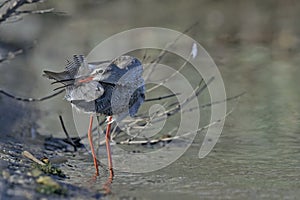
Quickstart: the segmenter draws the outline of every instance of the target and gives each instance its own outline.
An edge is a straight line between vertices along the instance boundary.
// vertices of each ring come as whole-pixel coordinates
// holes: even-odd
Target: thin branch
[[[132,141],[137,137],[132,137],[129,139],[125,141],[120,142],[119,144],[152,144],[160,142],[166,142],[180,138],[177,136],[173,137],[170,137],[162,139],[147,140],[139,141]],[[143,126],[135,126],[133,125],[138,123],[138,121],[142,121],[142,119],[136,119],[134,122],[130,123],[128,121],[127,132],[129,128],[130,129],[142,129],[137,133],[139,134],[146,126],[150,124],[150,119],[146,120],[146,124]],[[214,102],[209,104],[206,104],[206,106],[210,106],[216,104],[222,103],[227,101],[236,100],[238,101],[239,100],[241,96],[245,94],[245,92],[244,92],[240,94],[232,97],[227,98],[226,100]],[[218,120],[214,122],[206,126],[205,126],[198,130],[196,131],[200,131],[209,127],[217,123],[218,122],[220,122],[220,120]],[[187,112],[191,112],[194,110],[199,109],[199,107],[194,107],[196,108],[185,109],[187,110],[181,110],[182,113]],[[162,119],[151,120],[151,124],[153,124],[160,121]],[[232,113],[235,108],[234,108],[229,112],[227,113],[225,117]],[[167,119],[168,118],[176,113],[172,113],[172,115],[167,115]],[[156,116],[157,115],[160,113],[156,112]],[[166,134],[169,135],[170,135],[170,133]],[[163,114],[166,115],[166,114],[167,113]]]
[[[183,133],[183,135],[177,136],[179,135],[173,136],[171,136],[174,131],[175,133],[176,129],[176,128],[173,129],[168,133],[164,136],[159,138],[154,139],[138,140],[126,139],[128,140],[118,142],[115,144],[126,145],[146,145],[151,144],[149,145],[154,145],[161,142],[165,142],[163,143],[170,142],[176,140],[183,139],[181,138],[186,137],[196,131],[198,132],[202,132],[202,131],[207,129],[219,123],[223,120],[229,115],[233,112],[236,107],[235,105],[230,111],[225,114],[225,116],[202,127],[194,131],[190,132]]]
[[[160,53],[157,57],[150,62],[151,65],[149,67],[151,66],[151,68],[147,75],[145,76],[145,80],[149,80],[148,79],[154,71],[156,67],[160,62],[166,55],[168,51],[166,50],[172,47],[183,35],[187,33],[199,23],[199,20],[197,21],[185,30],[177,37],[176,36],[175,40],[165,46],[165,47]]]
[[[15,96],[5,91],[0,89],[0,93],[4,94],[6,96],[19,101],[31,102],[35,102],[42,101],[52,98],[65,91],[64,89],[61,90],[55,93],[48,96],[47,96],[40,98],[24,98]]]
[[[153,98],[145,99],[145,102],[153,101],[162,100],[168,98],[170,98],[181,94],[179,93],[174,93],[176,94],[172,94],[158,97]]]
[[[145,49],[144,54],[142,58],[141,64],[142,62],[143,64],[144,60],[145,62],[148,56],[147,55],[147,49]]]
[[[185,59],[185,61],[178,70],[177,70],[167,78],[162,81],[158,84],[149,89],[147,89],[147,92],[150,92],[159,87],[165,84],[166,83],[172,78],[180,72],[186,65],[190,60],[191,56],[191,53],[186,61]]]
[[[68,141],[73,147],[75,152],[77,151],[77,147],[73,140],[72,141],[72,137],[71,139],[68,133],[64,124],[63,119],[61,115],[59,115],[59,119],[64,132]]]
[[[40,14],[51,13],[49,12],[53,13],[54,9],[55,8],[49,8],[51,9],[37,10],[27,10],[17,11],[13,14],[15,15],[32,14]]]
[[[167,110],[163,113],[160,115],[162,116],[164,115],[171,116],[175,114],[180,111],[183,107],[184,106],[200,95],[208,86],[214,79],[214,77],[211,77],[205,85],[201,87],[199,86],[202,84],[202,80],[200,83],[197,88],[193,91],[193,94],[192,94],[187,98],[180,104],[179,103],[175,106],[174,107]]]
[[[50,12],[52,12],[52,9],[51,11],[47,10],[33,11],[18,11],[18,9],[27,4],[32,4],[40,2],[42,2],[42,0],[12,0],[8,1],[3,2],[0,7],[1,8],[4,10],[0,12],[0,24],[6,21],[12,17],[16,16],[20,16],[22,14],[40,14]],[[5,5],[8,8],[4,9]],[[25,13],[22,13],[23,12]]]
[[[15,58],[16,56],[22,53],[23,53],[23,49],[18,49],[20,50],[17,50],[13,52],[8,52],[5,57],[0,58],[0,63],[2,63]]]
[[[200,107],[202,108],[209,107],[213,105],[218,104],[229,101],[233,100],[238,99],[245,94],[247,93],[245,92],[243,92],[239,94],[231,97],[226,98],[225,100],[217,101],[201,105]]]
[[[150,123],[153,124],[159,122],[165,118],[166,117],[168,118],[174,115],[183,109],[185,105],[192,101],[192,100],[200,95],[208,86],[214,79],[214,77],[211,77],[207,82],[206,84],[201,87],[203,80],[201,80],[199,84],[191,94],[180,104],[177,102],[174,104],[168,106],[171,107],[171,108],[163,112],[158,111],[152,114],[156,116],[155,120],[154,117],[147,117],[130,120],[127,123],[124,127],[127,131],[128,132],[132,129],[140,129],[136,135],[139,135]],[[142,122],[146,123],[142,126],[138,126],[140,125],[135,126],[138,122]]]
[[[0,9],[9,2],[11,1],[9,0],[7,0],[3,2],[2,3],[0,6]]]

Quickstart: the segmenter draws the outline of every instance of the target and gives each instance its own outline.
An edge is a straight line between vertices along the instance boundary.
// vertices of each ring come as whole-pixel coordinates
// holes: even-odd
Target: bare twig
[[[181,67],[168,77],[162,81],[158,84],[149,89],[147,89],[147,92],[150,92],[166,83],[177,74],[183,69],[190,60],[191,56],[190,54],[187,60],[185,60],[185,61],[181,66]]]
[[[168,51],[166,50],[172,47],[183,35],[187,33],[199,23],[199,21],[197,21],[185,30],[173,41],[165,46],[165,47],[156,58],[151,61],[149,67],[151,67],[149,72],[148,73],[145,77],[144,79],[147,80],[149,80],[148,79],[154,71],[156,67],[160,62],[166,55]]]
[[[163,96],[152,98],[145,99],[145,102],[154,101],[161,100],[173,97],[181,94],[179,93],[174,93],[176,94],[171,94]]]
[[[0,10],[0,24],[4,22],[13,17],[19,16],[23,14],[42,14],[52,12],[52,9],[42,10],[35,10],[19,11],[18,9],[27,4],[32,4],[40,2],[42,2],[42,0],[7,0],[1,4],[0,7],[3,10]]]
[[[4,94],[6,96],[14,99],[20,101],[31,102],[35,102],[42,101],[52,98],[65,91],[64,89],[61,90],[53,94],[40,98],[24,98],[15,96],[5,91],[0,89],[0,93]]]
[[[219,123],[223,120],[229,115],[233,112],[236,107],[235,105],[223,118],[216,120],[192,132],[188,132],[184,133],[181,135],[171,136],[173,131],[174,132],[176,131],[176,127],[164,136],[159,138],[142,140],[135,140],[129,139],[122,141],[116,143],[116,144],[127,145],[148,145],[146,144],[154,145],[161,142],[170,142],[172,141],[181,139],[188,136],[194,132],[196,132],[195,131],[200,132],[209,128]]]
[[[214,77],[211,77],[208,81],[204,86],[200,87],[202,83],[202,80],[197,87],[190,96],[185,99],[181,104],[177,103],[174,107],[167,110],[163,113],[162,112],[160,116],[167,115],[167,116],[171,116],[175,114],[180,111],[183,107],[197,97],[203,92],[214,79]]]
[[[59,119],[62,127],[67,139],[73,147],[75,152],[77,151],[77,147],[73,140],[72,141],[72,137],[71,139],[68,133],[64,124],[63,119],[61,115],[59,115]]]
[[[20,49],[19,50],[12,52],[8,52],[4,57],[0,58],[0,63],[2,63],[9,60],[13,59],[18,55],[24,52],[22,51],[24,50]]]
[[[168,118],[174,115],[180,111],[190,102],[195,98],[197,98],[208,86],[214,79],[214,77],[211,77],[207,82],[206,84],[201,87],[203,80],[201,80],[199,84],[195,89],[192,94],[184,100],[181,104],[177,102],[168,106],[171,107],[171,108],[163,112],[158,111],[152,114],[154,115],[150,117],[138,118],[134,118],[133,120],[129,120],[124,126],[124,127],[128,133],[131,129],[139,129],[138,133],[136,133],[135,137],[131,138],[132,139],[133,139],[137,136],[151,123],[153,124],[159,122],[165,118],[166,117]],[[137,125],[138,123],[139,122],[144,122],[144,125],[142,126]],[[141,115],[141,116],[145,116],[145,113]]]
[[[209,107],[213,105],[222,103],[237,99],[238,99],[245,94],[247,93],[245,92],[243,92],[239,94],[231,97],[226,98],[225,100],[217,101],[201,105],[200,107],[202,108]]]
[[[3,4],[0,5],[0,9],[4,6],[9,2],[11,1],[9,0],[7,0],[1,3]]]
[[[28,14],[42,14],[49,13],[54,11],[54,8],[49,8],[51,9],[37,10],[27,10],[17,11],[16,10],[15,15],[19,15],[23,14],[21,15]]]

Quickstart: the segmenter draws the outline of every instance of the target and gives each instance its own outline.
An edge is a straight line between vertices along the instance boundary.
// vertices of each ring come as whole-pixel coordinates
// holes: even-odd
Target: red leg
[[[92,129],[93,119],[93,115],[91,115],[90,118],[90,120],[88,132],[88,137],[92,153],[92,157],[93,157],[94,164],[96,171],[96,176],[100,175],[99,174],[98,164],[97,161],[95,152],[92,138]]]
[[[111,126],[112,116],[109,116],[108,118],[108,122],[106,132],[106,147],[108,159],[108,165],[110,173],[110,178],[112,178],[114,176],[112,164],[111,150],[110,143],[110,132]]]

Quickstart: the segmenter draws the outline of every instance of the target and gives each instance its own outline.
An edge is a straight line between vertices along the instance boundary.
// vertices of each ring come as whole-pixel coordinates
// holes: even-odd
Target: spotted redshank
[[[101,114],[107,116],[106,141],[106,147],[108,159],[108,165],[110,173],[110,177],[113,177],[113,170],[110,143],[110,132],[112,120],[120,120],[128,115],[134,116],[145,99],[145,90],[144,81],[142,77],[143,69],[141,62],[137,59],[131,56],[121,56],[113,60],[109,61],[94,62],[88,63],[84,57],[75,55],[72,62],[69,61],[64,72],[56,72],[44,71],[44,77],[45,76],[56,81],[52,83],[60,83],[64,84],[61,88],[65,87],[66,92],[65,99],[71,103],[75,108],[86,113],[91,113],[88,131],[88,136],[95,168],[96,170],[96,175],[99,175],[98,165],[92,139],[92,134],[93,114]]]

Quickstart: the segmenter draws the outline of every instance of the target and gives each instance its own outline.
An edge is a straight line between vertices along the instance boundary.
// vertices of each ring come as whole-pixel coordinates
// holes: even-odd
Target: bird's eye
[[[97,72],[99,73],[103,73],[103,70],[102,69]]]

